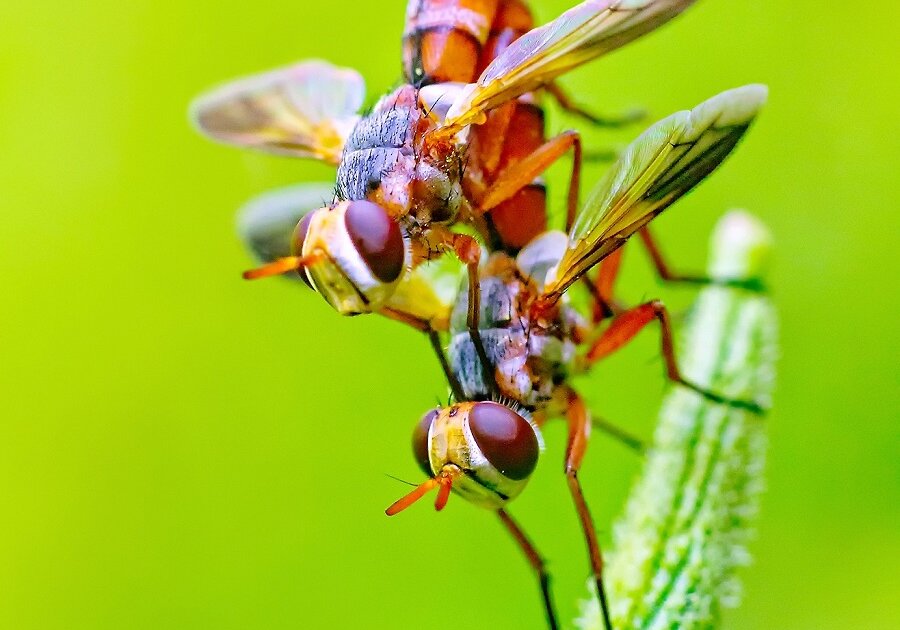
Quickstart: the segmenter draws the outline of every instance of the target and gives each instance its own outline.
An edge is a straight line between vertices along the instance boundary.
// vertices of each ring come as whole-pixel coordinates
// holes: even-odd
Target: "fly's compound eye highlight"
[[[485,401],[474,404],[469,414],[469,429],[477,445],[488,462],[504,476],[517,481],[527,479],[536,467],[540,451],[540,445],[534,429],[528,421],[510,408],[494,402]]]
[[[385,283],[392,283],[399,278],[404,268],[405,256],[405,247],[400,227],[380,205],[364,200],[358,200],[350,203],[344,215],[345,226],[350,239],[360,256],[375,278]]]

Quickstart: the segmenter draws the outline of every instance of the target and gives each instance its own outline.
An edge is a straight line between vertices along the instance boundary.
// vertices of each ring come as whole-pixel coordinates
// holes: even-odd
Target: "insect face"
[[[406,507],[433,487],[452,488],[471,502],[493,509],[500,508],[523,490],[536,465],[541,448],[539,430],[520,414],[501,404],[489,401],[459,403],[445,408],[429,411],[414,429],[412,447],[418,465],[432,478],[389,508],[388,513],[393,514]],[[439,494],[437,508],[442,508],[447,499]]]
[[[316,290],[341,314],[348,315],[377,311],[393,293],[409,263],[410,250],[399,226],[380,205],[364,200],[341,203],[333,207],[317,210],[298,224],[293,241],[294,255],[311,261],[304,271]]]

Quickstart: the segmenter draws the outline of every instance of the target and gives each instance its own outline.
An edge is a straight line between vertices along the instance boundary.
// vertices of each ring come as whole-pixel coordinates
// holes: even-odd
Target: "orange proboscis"
[[[439,487],[439,491],[435,504],[435,509],[438,511],[442,510],[447,504],[452,486],[453,479],[456,475],[453,471],[442,470],[439,475],[422,483],[409,493],[391,505],[385,512],[387,516],[392,516],[402,511],[414,503],[434,488]]]
[[[312,264],[319,260],[319,256],[315,254],[303,257],[292,256],[280,258],[272,262],[254,269],[246,271],[241,275],[245,279],[250,280],[279,275],[291,271],[295,271]]]
[[[435,510],[440,511],[445,507],[449,499],[452,486],[452,479],[448,479],[447,483],[441,483],[435,503]]]

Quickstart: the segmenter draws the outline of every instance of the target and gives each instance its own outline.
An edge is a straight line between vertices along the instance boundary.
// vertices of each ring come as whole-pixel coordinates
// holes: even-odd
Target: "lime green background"
[[[0,627],[13,629],[112,628],[542,627],[536,590],[523,559],[490,515],[457,499],[439,516],[423,504],[391,520],[381,510],[408,489],[383,473],[419,479],[407,447],[412,424],[443,390],[440,374],[423,338],[377,317],[339,319],[319,298],[285,282],[243,283],[238,272],[250,264],[235,236],[233,212],[247,197],[280,184],[333,178],[326,166],[247,154],[206,142],[187,127],[188,99],[214,83],[306,57],[322,57],[361,70],[373,96],[397,81],[404,1],[324,3],[274,1],[90,2],[5,2],[0,10],[0,272],[3,283],[0,316]],[[764,2],[702,2],[662,31],[564,79],[571,92],[596,111],[614,112],[642,104],[657,118],[736,85],[758,81],[771,85],[770,105],[728,165],[657,223],[666,249],[683,269],[702,267],[710,228],[726,207],[745,206],[769,223],[779,245],[771,281],[782,319],[782,347],[766,496],[743,606],[725,617],[727,628],[897,628],[898,556],[898,259],[896,12],[895,3]],[[561,473],[564,427],[549,427],[547,452],[530,488],[511,508],[549,558],[560,613],[571,618],[588,573],[582,543]],[[596,412],[647,436],[664,386],[652,332],[580,383]],[[597,435],[581,476],[605,541],[639,463],[633,454]],[[629,300],[661,295],[680,309],[692,293],[658,286],[640,249],[629,247],[622,287]],[[613,147],[639,131],[585,131],[590,147]],[[573,1],[535,1],[541,20],[553,18]],[[550,176],[558,203],[565,174],[560,166]],[[550,131],[581,123],[553,114]]]

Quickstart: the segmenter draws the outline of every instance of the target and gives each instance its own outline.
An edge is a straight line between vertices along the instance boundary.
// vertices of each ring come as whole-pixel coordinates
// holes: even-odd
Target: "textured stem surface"
[[[746,547],[762,486],[766,443],[764,416],[710,402],[690,390],[676,386],[663,404],[656,433],[642,473],[630,495],[623,517],[615,528],[615,545],[606,576],[615,630],[673,628],[687,629],[716,627],[721,607],[737,605],[740,588],[734,570],[750,560]],[[713,285],[701,290],[682,338],[680,361],[686,378],[733,399],[755,399],[764,409],[769,407],[776,355],[776,315],[766,295],[735,287]],[[733,280],[761,280],[770,247],[770,237],[762,225],[748,214],[734,210],[720,221],[713,235],[709,272],[712,277]],[[595,597],[585,603],[576,625],[587,630],[603,627]]]

